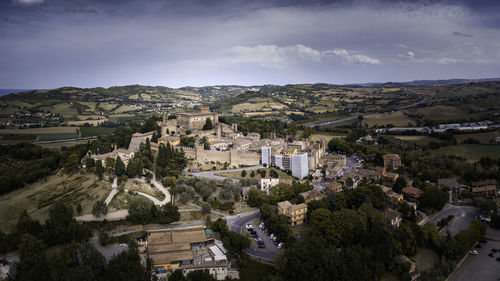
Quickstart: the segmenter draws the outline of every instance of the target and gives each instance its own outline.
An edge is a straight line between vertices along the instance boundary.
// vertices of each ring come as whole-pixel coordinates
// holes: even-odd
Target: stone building
[[[177,124],[184,129],[194,130],[195,129],[202,129],[205,124],[207,119],[210,119],[214,127],[219,123],[218,118],[218,113],[209,111],[208,107],[204,106],[198,107],[198,112],[185,112],[176,114],[177,120]]]
[[[401,165],[401,160],[398,154],[387,154],[383,156],[384,164],[384,168],[389,169],[396,169],[400,167]]]

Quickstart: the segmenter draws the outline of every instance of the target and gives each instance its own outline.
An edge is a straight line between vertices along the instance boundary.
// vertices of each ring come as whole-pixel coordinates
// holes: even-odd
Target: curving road
[[[171,196],[169,192],[162,184],[157,182],[154,174],[153,177],[151,181],[151,183],[165,195],[165,198],[161,201],[155,197],[148,194],[142,192],[136,191],[137,193],[138,194],[152,201],[155,205],[162,206],[170,202],[171,202]],[[139,180],[145,183],[146,183],[145,179],[144,178],[140,178]]]
[[[264,241],[266,245],[266,249],[261,249],[252,247],[244,250],[244,252],[256,258],[269,262],[274,262],[279,253],[279,251],[276,247],[273,242],[271,242],[265,233],[259,229],[255,228],[259,235]],[[260,211],[254,211],[225,218],[231,231],[241,234],[243,234],[243,229],[246,224],[251,222],[255,219],[260,217]]]

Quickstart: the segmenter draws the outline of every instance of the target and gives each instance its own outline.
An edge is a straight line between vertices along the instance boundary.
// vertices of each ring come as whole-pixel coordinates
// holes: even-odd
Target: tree
[[[277,172],[275,171],[277,170],[271,169],[270,170],[270,176],[274,178],[278,178],[279,176]]]
[[[79,156],[75,153],[73,153],[65,160],[63,168],[65,173],[69,174],[71,173],[78,168],[78,167],[80,160]]]
[[[99,179],[102,179],[104,170],[102,163],[102,160],[97,160],[95,166],[95,172]]]
[[[419,200],[420,204],[419,206],[423,211],[427,213],[427,212],[431,213],[439,211],[443,208],[448,199],[448,194],[437,187],[431,186],[424,187],[424,191]]]
[[[126,170],[126,174],[128,178],[133,178],[137,176],[137,170],[136,163],[135,159],[130,159],[127,165]]]
[[[204,202],[201,207],[203,209],[201,209],[203,214],[209,214],[211,210],[211,208],[210,204],[209,204],[206,202]]]
[[[152,202],[147,199],[141,197],[139,198],[135,198],[130,202],[129,209],[129,214],[127,217],[127,219],[134,223],[139,224],[146,224],[150,222],[151,220],[151,208],[153,204]]]
[[[39,235],[42,229],[42,227],[39,222],[34,220],[31,218],[26,210],[22,210],[24,211],[19,215],[17,225],[16,224],[16,229],[17,235],[29,234],[35,236]]]
[[[211,120],[210,118],[206,118],[206,122],[203,127],[202,130],[209,130],[213,129],[213,125]]]
[[[255,177],[255,171],[252,170],[250,174],[250,177],[253,177],[251,178]]]
[[[241,177],[245,177],[247,174],[246,170],[242,170],[241,173]]]
[[[87,158],[86,158],[85,162],[86,170],[90,172],[91,171],[92,171],[95,166],[95,160],[93,158],[89,157]]]
[[[125,164],[124,163],[119,156],[117,156],[115,165],[114,169],[115,173],[117,176],[121,176],[125,174],[126,170]]]
[[[105,202],[103,201],[97,201],[94,205],[92,209],[92,213],[95,217],[99,218],[106,215],[108,212],[108,208]]]
[[[267,173],[268,172],[264,169],[263,168],[260,172],[261,178],[265,178]]]
[[[115,159],[111,157],[107,157],[105,160],[105,167],[107,172],[110,173],[113,171],[114,171],[115,167]]]
[[[109,262],[107,268],[107,276],[106,280],[125,281],[144,281],[145,271],[141,264],[141,260],[136,245],[129,243],[129,247],[128,251],[124,251],[113,257]],[[132,243],[136,243],[133,240]]]
[[[17,271],[16,280],[23,281],[35,281],[39,280],[42,281],[46,280],[50,280],[49,275],[49,269],[45,254],[45,249],[46,247],[41,240],[39,240],[30,235],[26,235],[22,237],[20,247],[19,245],[20,262],[17,267]]]
[[[407,187],[407,183],[404,177],[398,177],[396,180],[396,181],[393,186],[392,190],[397,193],[401,193],[402,189],[406,187]]]

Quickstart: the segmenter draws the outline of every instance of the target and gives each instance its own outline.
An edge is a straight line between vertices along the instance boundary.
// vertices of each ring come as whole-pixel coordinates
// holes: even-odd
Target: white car
[[[253,228],[252,224],[247,224],[245,225],[246,229],[248,229]]]
[[[263,229],[265,225],[264,224],[262,221],[259,225],[259,228],[262,229]]]
[[[476,255],[479,253],[475,250],[471,250],[470,253],[472,255]]]
[[[281,249],[284,245],[283,241],[282,243],[281,241],[277,246],[278,249]]]

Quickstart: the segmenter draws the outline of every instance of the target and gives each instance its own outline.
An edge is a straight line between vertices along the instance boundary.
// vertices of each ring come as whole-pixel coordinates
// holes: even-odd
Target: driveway
[[[246,170],[252,170],[262,168],[264,167],[260,165],[256,165],[258,166],[253,166],[249,167],[234,169],[224,170],[208,171],[193,173],[184,171],[183,174],[186,175],[190,175],[196,177],[205,178],[214,180],[218,180],[222,181],[229,178],[214,175],[217,173],[232,172],[236,172]],[[234,183],[235,182],[239,182],[240,181],[236,179],[232,179]]]
[[[157,182],[155,176],[156,175],[154,175],[151,181],[151,185],[152,184],[159,190],[164,194],[165,198],[161,201],[155,197],[148,194],[146,194],[142,192],[136,192],[140,195],[147,198],[152,201],[155,205],[162,206],[170,202],[171,202],[171,196],[169,192],[162,184]],[[145,179],[143,177],[139,179],[139,180],[145,183],[146,183]]]
[[[440,220],[445,218],[450,215],[454,215],[456,217],[444,228],[443,232],[450,231],[451,235],[456,235],[460,231],[468,227],[471,222],[479,216],[479,211],[475,207],[471,206],[461,206],[449,204],[446,204],[444,208],[438,213],[426,221],[432,223],[436,225]]]
[[[117,255],[123,251],[127,251],[128,249],[128,245],[126,244],[115,244],[106,246],[102,246],[99,241],[98,237],[94,237],[90,238],[90,241],[95,248],[105,257],[106,263],[108,263],[111,258],[115,255]]]

